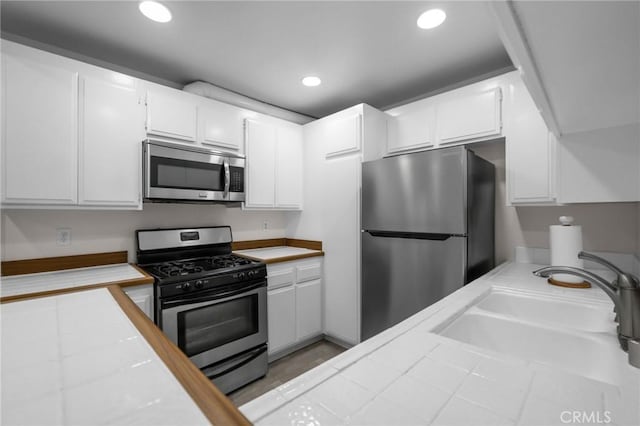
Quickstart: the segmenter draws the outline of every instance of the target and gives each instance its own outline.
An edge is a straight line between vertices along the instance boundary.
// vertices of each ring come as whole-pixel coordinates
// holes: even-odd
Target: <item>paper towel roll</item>
[[[573,218],[569,216],[560,216],[561,225],[550,225],[550,245],[551,265],[556,266],[566,266],[580,268],[584,267],[582,260],[577,257],[578,253],[582,250],[582,230],[581,226],[572,226]],[[555,274],[551,277],[557,281],[567,283],[580,283],[584,281],[582,278],[572,275],[566,274]]]

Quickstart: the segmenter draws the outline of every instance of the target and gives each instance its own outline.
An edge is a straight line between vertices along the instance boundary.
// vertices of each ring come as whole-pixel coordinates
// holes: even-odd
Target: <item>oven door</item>
[[[229,201],[230,166],[226,157],[207,150],[191,147],[152,141],[144,141],[143,145],[144,159],[144,195],[146,199],[170,199],[200,201]]]
[[[266,281],[262,280],[250,284],[244,283],[229,286],[221,290],[188,294],[167,300],[161,300],[161,328],[165,333],[190,359],[200,369],[266,343],[267,339],[267,298]]]

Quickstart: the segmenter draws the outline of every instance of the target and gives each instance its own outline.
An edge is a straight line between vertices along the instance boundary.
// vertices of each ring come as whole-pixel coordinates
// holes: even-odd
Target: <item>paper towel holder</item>
[[[579,289],[586,288],[590,288],[591,284],[587,281],[577,282],[571,282],[567,281],[559,280],[550,276],[547,281],[549,284],[562,287]],[[573,225],[574,219],[572,216],[560,216],[559,221],[562,227],[569,227]]]

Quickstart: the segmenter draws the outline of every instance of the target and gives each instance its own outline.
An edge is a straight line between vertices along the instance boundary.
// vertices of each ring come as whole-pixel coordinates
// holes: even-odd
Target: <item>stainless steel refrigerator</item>
[[[493,165],[463,146],[453,147],[391,157],[362,164],[362,234],[361,341],[368,338],[405,319],[456,290],[494,267],[494,227],[495,173]]]

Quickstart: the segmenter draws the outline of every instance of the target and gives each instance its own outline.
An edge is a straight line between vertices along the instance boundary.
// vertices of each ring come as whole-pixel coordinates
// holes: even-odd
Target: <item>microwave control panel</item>
[[[230,183],[229,192],[244,192],[244,168],[230,166]]]

